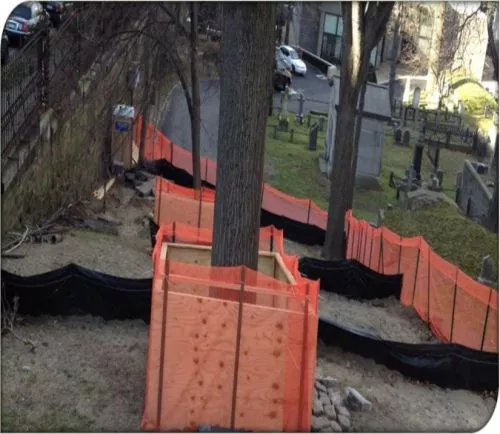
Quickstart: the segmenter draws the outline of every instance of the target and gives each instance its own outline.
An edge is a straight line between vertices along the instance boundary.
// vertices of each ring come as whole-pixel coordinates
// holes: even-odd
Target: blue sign
[[[118,132],[129,132],[129,122],[117,121],[115,123],[115,131]]]

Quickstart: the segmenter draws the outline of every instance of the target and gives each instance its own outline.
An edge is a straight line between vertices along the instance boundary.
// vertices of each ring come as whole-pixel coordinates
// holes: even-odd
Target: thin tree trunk
[[[245,266],[257,270],[264,157],[269,94],[272,90],[271,79],[269,72],[274,56],[273,44],[275,20],[275,4],[268,2],[249,3],[243,2],[226,2],[223,6],[224,13],[221,56],[221,80],[220,111],[217,165],[217,176],[212,257],[212,266]]]
[[[323,251],[323,256],[328,260],[343,259],[345,255],[344,246],[344,230],[345,214],[352,203],[352,196],[353,182],[355,175],[352,171],[357,167],[353,160],[357,153],[357,144],[354,140],[356,111],[362,84],[367,78],[368,70],[369,54],[383,36],[394,2],[376,3],[354,2],[350,3],[344,2],[342,8],[344,22],[339,107],[335,139],[327,226]]]
[[[392,56],[390,65],[389,82],[389,97],[391,105],[392,106],[395,97],[394,95],[395,91],[396,79],[397,64],[398,58],[398,53],[400,41],[401,14],[401,9],[402,5],[398,4],[396,9],[397,9],[394,26],[391,55]]]
[[[487,227],[493,232],[498,233],[499,225],[499,166],[498,162],[499,144],[499,135],[497,130],[493,160],[491,165],[493,170],[495,182],[492,200],[489,207],[487,219]],[[493,30],[494,14],[499,12],[494,11],[489,13],[488,22],[488,27],[487,25],[489,43],[492,48],[491,52],[494,69],[495,78],[499,80],[499,64],[498,45],[496,44]]]
[[[149,118],[151,102],[151,85],[152,73],[151,63],[154,56],[150,56],[146,59],[145,74],[145,82],[144,86],[145,100],[145,104],[144,111],[142,117],[142,124],[139,147],[138,166],[142,167],[144,163],[144,156],[146,137],[147,126],[149,122]]]
[[[197,191],[201,189],[201,172],[200,129],[201,118],[200,111],[200,92],[198,75],[197,60],[198,56],[197,49],[198,35],[197,31],[198,25],[198,2],[190,2],[191,28],[190,32],[191,52],[191,93],[192,101],[191,124],[192,146],[193,185],[193,188]]]
[[[362,124],[364,108],[365,97],[367,85],[367,78],[365,78],[361,87],[360,91],[359,102],[358,115],[356,118],[356,122],[354,138],[353,143],[353,153],[351,165],[351,171],[349,175],[349,182],[347,199],[346,208],[351,210],[353,207],[355,186],[356,182],[356,176],[359,148],[360,135],[362,130]],[[368,69],[366,64],[365,68]]]
[[[350,169],[353,156],[353,135],[355,124],[355,113],[359,94],[358,75],[361,58],[360,24],[358,21],[360,14],[359,10],[360,4],[353,1],[352,6],[342,4],[344,21],[342,64],[341,67],[339,105],[342,109],[337,111],[338,115],[338,121],[335,136],[329,203],[328,218],[323,255],[328,260],[336,260],[344,258],[344,223],[348,202],[347,193],[350,182]]]
[[[436,4],[433,31],[429,55],[426,91],[427,96],[433,95],[439,88],[439,81],[441,73],[441,49],[443,41],[443,35],[444,15],[446,6],[446,2]]]

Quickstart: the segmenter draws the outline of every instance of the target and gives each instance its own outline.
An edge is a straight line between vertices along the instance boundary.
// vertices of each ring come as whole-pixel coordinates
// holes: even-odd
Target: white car
[[[299,75],[304,75],[307,73],[307,69],[306,65],[303,61],[299,56],[295,49],[291,47],[286,45],[279,46],[279,55],[287,59],[291,63],[292,73]]]

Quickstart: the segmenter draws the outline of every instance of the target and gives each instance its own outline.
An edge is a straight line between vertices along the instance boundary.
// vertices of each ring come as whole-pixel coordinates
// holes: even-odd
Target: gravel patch
[[[412,307],[404,307],[399,300],[393,297],[382,299],[367,300],[360,301],[347,298],[338,294],[321,291],[319,307],[320,315],[325,318],[330,318],[344,325],[358,328],[364,331],[373,333],[385,340],[409,343],[434,343],[438,341],[427,326],[420,318]]]
[[[22,325],[15,330],[18,335],[33,341],[37,344],[36,353],[30,352],[30,347],[9,335],[2,337],[2,431],[19,432],[31,431],[64,432],[72,431],[87,432],[139,432],[144,399],[148,327],[141,321],[106,321],[89,316],[79,317],[50,317],[24,318]]]
[[[496,403],[496,397],[488,396],[465,390],[450,390],[414,381],[369,359],[347,352],[335,347],[329,347],[318,341],[318,370],[325,376],[331,376],[338,380],[338,389],[342,390],[346,387],[353,387],[372,403],[373,407],[370,411],[351,412],[352,431],[359,432],[474,432],[482,428],[492,416]]]

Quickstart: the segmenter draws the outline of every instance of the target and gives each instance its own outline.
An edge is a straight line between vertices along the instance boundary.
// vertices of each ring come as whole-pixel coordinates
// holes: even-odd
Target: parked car
[[[291,65],[292,71],[294,74],[301,75],[305,75],[307,72],[307,66],[300,57],[295,49],[291,47],[286,45],[279,46],[280,55],[283,57],[288,59]]]
[[[291,73],[292,69],[292,65],[289,58],[283,55],[278,47],[276,47],[275,54],[274,68],[273,85],[274,89],[279,91],[283,91],[287,87],[291,87],[292,77]]]
[[[44,8],[48,14],[51,22],[54,28],[58,28],[64,19],[66,15],[66,7],[64,2],[52,2],[43,2],[42,4]]]
[[[51,26],[50,18],[40,2],[26,2],[18,5],[13,11],[9,17],[6,24],[5,29],[11,42],[16,42],[22,45],[34,34],[40,30]]]
[[[5,31],[2,33],[1,50],[1,66],[3,66],[7,63],[9,54],[9,39]]]

